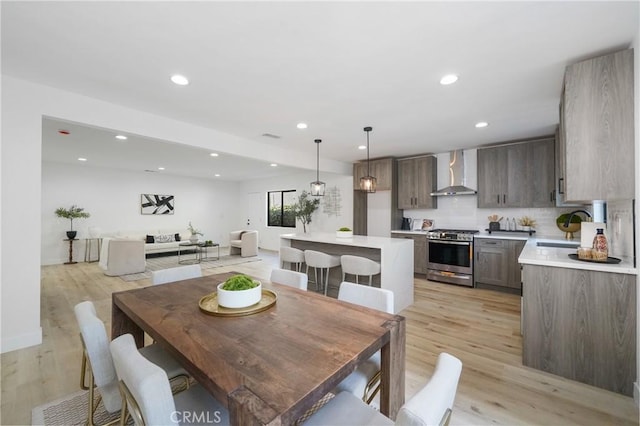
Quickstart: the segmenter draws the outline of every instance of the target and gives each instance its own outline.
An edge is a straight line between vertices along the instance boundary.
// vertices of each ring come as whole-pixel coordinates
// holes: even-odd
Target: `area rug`
[[[134,281],[151,278],[151,272],[158,270],[181,266],[178,262],[178,256],[164,256],[162,257],[155,257],[146,259],[146,269],[143,273],[130,274],[119,276],[125,281]],[[261,258],[257,256],[244,258],[237,255],[221,255],[218,260],[208,260],[202,261],[199,265],[203,270],[234,265],[251,262],[261,261]],[[193,255],[189,255],[188,259],[193,258]],[[185,256],[181,256],[181,259],[185,259]]]
[[[37,407],[32,409],[32,425],[60,426],[67,425],[82,425],[86,423],[87,418],[88,404],[87,391],[80,391],[54,401]],[[120,413],[110,414],[104,409],[104,405],[100,403],[97,408],[94,416],[95,424],[105,424],[118,418]],[[298,425],[303,423],[307,418],[334,397],[333,393],[329,393],[320,400],[299,419],[293,424]],[[133,424],[131,418],[129,418],[127,424]],[[98,398],[98,392],[96,392],[96,398]]]

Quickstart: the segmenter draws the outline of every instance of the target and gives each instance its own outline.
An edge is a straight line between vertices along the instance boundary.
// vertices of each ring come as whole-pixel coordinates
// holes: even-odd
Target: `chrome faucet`
[[[574,217],[576,213],[584,213],[587,217],[592,218],[592,217],[591,213],[585,210],[576,210],[572,212],[571,212],[568,217],[566,221],[564,222],[564,226],[565,228],[569,226],[570,223],[572,218]]]

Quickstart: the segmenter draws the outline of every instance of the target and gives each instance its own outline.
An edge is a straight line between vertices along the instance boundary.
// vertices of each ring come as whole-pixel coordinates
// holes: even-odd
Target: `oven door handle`
[[[444,244],[457,245],[471,245],[471,242],[469,241],[458,241],[440,240],[429,240],[430,243]]]

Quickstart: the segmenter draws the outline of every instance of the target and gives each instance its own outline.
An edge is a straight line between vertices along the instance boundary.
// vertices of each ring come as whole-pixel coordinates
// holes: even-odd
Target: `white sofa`
[[[144,242],[144,249],[145,255],[151,254],[173,252],[177,252],[179,243],[188,241],[191,235],[189,231],[161,230],[151,230],[149,231],[133,231],[119,232],[113,236],[120,239],[140,240]],[[169,236],[173,237],[173,241],[167,242],[156,242],[156,236]],[[153,237],[154,242],[147,242],[147,236]],[[180,237],[179,241],[174,240],[176,235]]]
[[[243,257],[258,256],[258,231],[252,230],[241,230],[239,231],[233,231],[230,233],[229,252],[231,255],[235,255],[239,254]]]

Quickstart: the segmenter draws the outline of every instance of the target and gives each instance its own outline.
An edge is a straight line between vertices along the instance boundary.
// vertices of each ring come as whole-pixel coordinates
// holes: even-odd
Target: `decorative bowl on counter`
[[[339,238],[349,238],[353,237],[353,232],[350,228],[346,227],[343,227],[336,231],[336,237]]]
[[[217,286],[218,304],[223,307],[230,308],[242,308],[250,306],[260,302],[262,295],[262,287],[260,282],[243,275],[237,275],[222,283]],[[251,288],[244,288],[250,285],[255,285]],[[224,289],[225,286],[233,289]],[[237,283],[245,284],[238,286]]]
[[[577,216],[573,216],[571,223],[570,222],[568,226],[564,226],[565,221],[569,216],[569,214],[561,214],[556,220],[556,224],[558,228],[565,233],[565,239],[573,239],[574,237],[573,233],[578,232],[581,228],[581,218]]]

